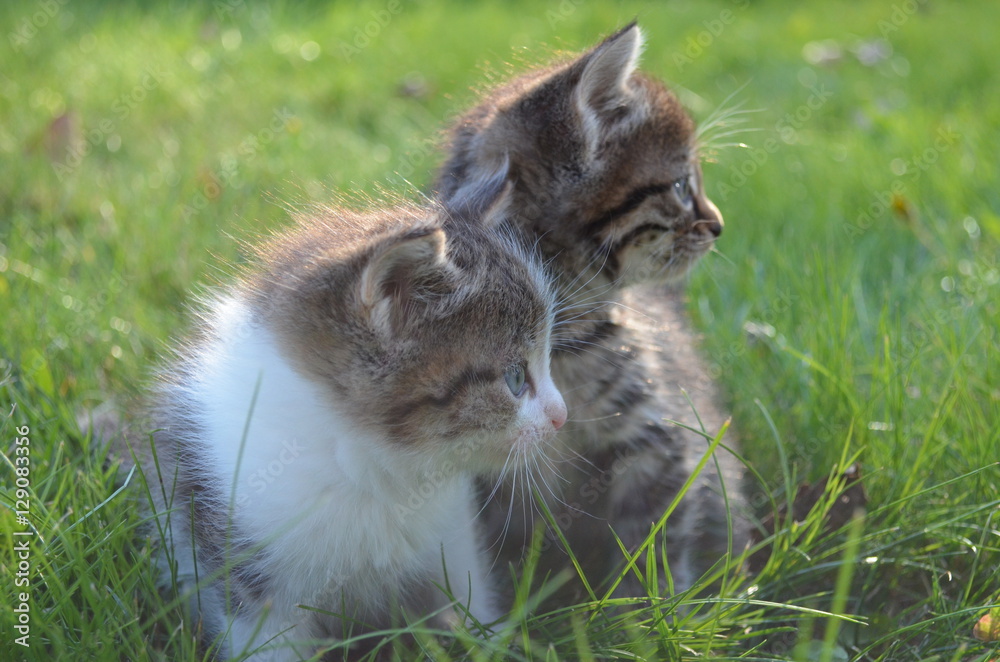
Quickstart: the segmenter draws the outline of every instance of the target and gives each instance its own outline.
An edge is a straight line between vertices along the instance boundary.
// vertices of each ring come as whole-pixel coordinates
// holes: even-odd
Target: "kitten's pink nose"
[[[559,430],[565,423],[567,419],[567,410],[565,404],[561,398],[553,402],[550,402],[546,409],[546,414],[548,415],[555,430]]]

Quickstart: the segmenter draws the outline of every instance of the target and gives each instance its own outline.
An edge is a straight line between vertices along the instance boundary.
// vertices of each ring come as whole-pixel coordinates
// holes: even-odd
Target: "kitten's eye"
[[[513,365],[506,370],[504,374],[505,381],[511,392],[516,397],[522,396],[526,388],[525,371],[523,365]]]
[[[690,206],[692,203],[692,193],[689,176],[685,176],[673,182],[673,186],[675,194],[680,202],[686,207]]]

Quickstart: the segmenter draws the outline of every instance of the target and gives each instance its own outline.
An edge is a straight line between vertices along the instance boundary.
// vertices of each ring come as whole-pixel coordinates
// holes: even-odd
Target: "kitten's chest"
[[[439,486],[421,493],[421,482],[411,486],[399,485],[379,490],[339,488],[326,489],[311,506],[303,503],[304,517],[279,543],[280,553],[295,561],[293,567],[308,569],[303,575],[331,587],[385,585],[426,575],[434,564],[440,564],[441,549],[467,533],[470,525],[467,504],[471,488],[463,482]]]
[[[333,491],[322,495],[314,502],[301,504],[293,526],[278,526],[268,538],[267,557],[281,562],[270,565],[269,575],[275,602],[288,605],[305,604],[336,612],[345,604],[354,605],[366,614],[365,619],[380,619],[395,595],[402,599],[417,587],[431,585],[441,574],[446,552],[450,566],[456,561],[449,552],[472,534],[469,487],[460,485],[454,490],[442,487],[438,499],[428,499],[426,503],[388,498],[384,493]]]

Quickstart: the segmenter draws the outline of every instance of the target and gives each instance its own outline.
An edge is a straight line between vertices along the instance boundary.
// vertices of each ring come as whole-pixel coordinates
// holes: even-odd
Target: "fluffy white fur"
[[[247,304],[233,297],[217,300],[210,322],[217,339],[201,349],[196,362],[199,368],[184,386],[184,398],[204,413],[201,463],[216,478],[223,494],[234,494],[233,531],[264,548],[270,567],[270,610],[262,624],[259,611],[223,615],[229,628],[227,653],[233,656],[276,638],[252,660],[286,660],[311,655],[309,648],[293,647],[288,642],[310,638],[310,614],[296,605],[306,605],[337,611],[342,588],[374,607],[384,604],[387,594],[417,579],[450,585],[457,597],[481,623],[498,619],[475,534],[471,477],[464,473],[438,471],[431,463],[356,428],[329,401],[328,391],[300,375],[283,356],[272,334],[251,322]],[[223,609],[217,596],[207,601],[208,609]],[[183,565],[184,551],[176,553]]]

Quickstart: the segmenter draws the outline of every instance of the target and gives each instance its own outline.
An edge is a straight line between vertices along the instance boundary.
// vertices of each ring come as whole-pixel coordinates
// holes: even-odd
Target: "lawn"
[[[704,146],[706,185],[728,223],[717,249],[697,267],[688,284],[690,310],[733,417],[730,433],[761,480],[749,495],[763,518],[801,490],[795,517],[777,516],[749,572],[724,568],[713,592],[656,599],[634,612],[589,603],[548,614],[528,613],[512,641],[420,639],[431,659],[502,659],[509,645],[513,659],[993,660],[1000,652],[983,616],[1000,623],[1000,127],[999,4],[908,0],[880,3],[689,2],[584,4],[578,0],[481,4],[398,0],[356,6],[220,0],[210,3],[126,3],[107,9],[86,0],[45,0],[0,6],[0,394],[3,461],[0,519],[0,660],[201,659],[178,605],[157,595],[149,565],[152,538],[134,498],[140,480],[116,492],[123,478],[75,424],[78,411],[140,394],[168,340],[186,327],[185,305],[241,262],[239,243],[282,225],[291,209],[336,199],[358,205],[389,196],[418,197],[439,159],[435,146],[447,122],[476,99],[476,89],[564,50],[579,51],[636,17],[648,36],[642,68],[670,82],[699,122],[728,108],[730,124]],[[864,514],[837,499],[850,465],[861,469],[851,504],[867,498]]]

